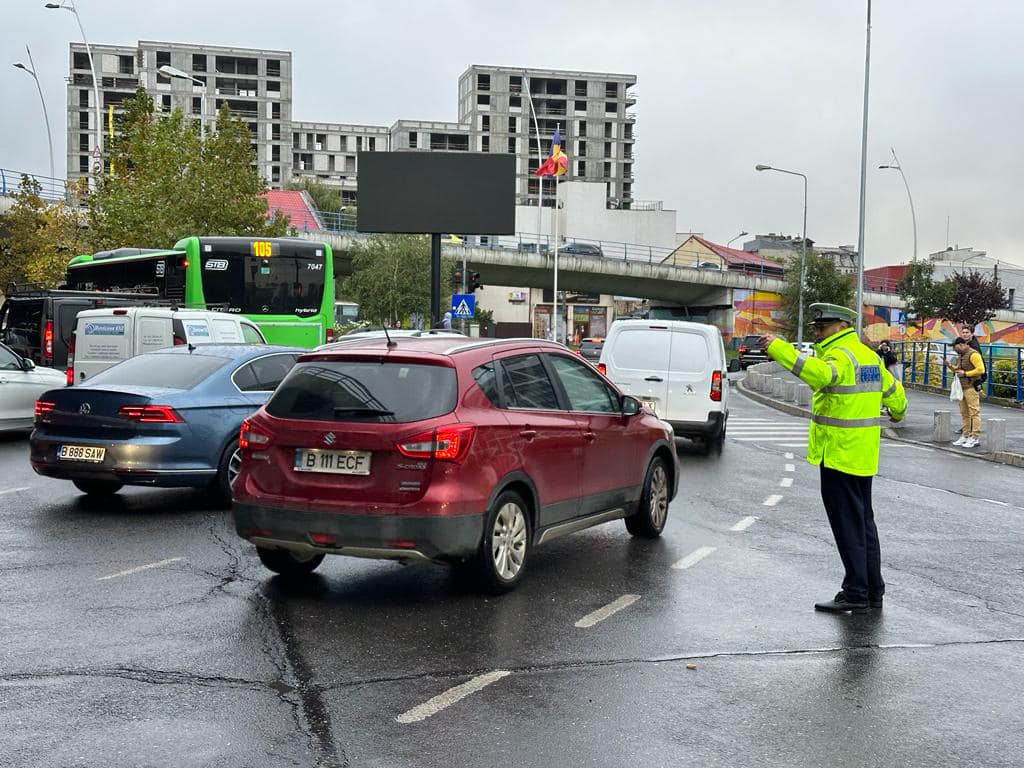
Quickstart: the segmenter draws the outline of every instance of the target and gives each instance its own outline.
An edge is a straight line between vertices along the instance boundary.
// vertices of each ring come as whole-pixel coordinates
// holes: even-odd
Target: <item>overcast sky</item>
[[[866,0],[565,0],[554,2],[469,0],[328,2],[324,0],[77,0],[89,42],[132,45],[141,38],[292,50],[295,119],[390,125],[396,118],[456,120],[458,75],[473,63],[637,74],[635,198],[661,201],[678,212],[678,230],[697,231],[722,244],[742,231],[800,233],[802,209],[801,179],[753,170],[757,162],[802,171],[809,176],[808,236],[822,246],[857,243]],[[906,193],[897,172],[876,170],[894,145],[914,194],[921,254],[939,250],[949,245],[972,246],[1002,260],[1024,263],[1021,232],[1024,194],[1024,3],[1019,0],[875,0],[873,6],[868,161],[866,256],[869,266],[906,261],[912,253],[912,229]],[[68,43],[79,35],[71,13],[43,10],[43,0],[0,0],[0,167],[46,174],[48,160],[38,98],[32,78],[11,67],[31,45],[53,123],[57,173],[64,171]]]

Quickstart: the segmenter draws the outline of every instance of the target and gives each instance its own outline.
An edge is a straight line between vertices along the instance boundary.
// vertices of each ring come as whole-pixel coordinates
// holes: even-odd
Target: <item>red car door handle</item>
[[[537,434],[536,430],[530,429],[525,429],[520,432],[520,435],[524,438],[529,441],[534,439]]]
[[[588,431],[584,433],[583,438],[588,442],[593,442],[596,438],[596,433]]]

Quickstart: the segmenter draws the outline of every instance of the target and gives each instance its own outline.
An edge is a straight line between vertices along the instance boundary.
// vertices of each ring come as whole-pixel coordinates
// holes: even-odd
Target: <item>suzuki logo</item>
[[[89,415],[91,412],[91,405],[87,402],[80,405],[79,409],[79,413],[83,415]]]
[[[336,435],[332,432],[327,432],[323,437],[323,443],[329,446],[334,444],[336,440]]]

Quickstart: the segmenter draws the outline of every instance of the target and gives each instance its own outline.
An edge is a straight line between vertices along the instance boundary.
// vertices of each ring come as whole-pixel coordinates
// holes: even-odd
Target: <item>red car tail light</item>
[[[741,353],[746,353],[748,350],[748,348],[742,346],[738,348],[738,352]]]
[[[460,463],[467,455],[476,430],[475,425],[457,424],[418,434],[396,445],[397,450],[403,455],[410,458],[429,458]]]
[[[334,534],[324,533],[310,533],[309,536],[313,543],[320,546],[335,546],[337,542],[336,536]]]
[[[48,363],[52,363],[53,357],[54,326],[52,320],[47,320],[44,327],[43,351],[44,361]]]
[[[712,373],[710,397],[712,401],[721,401],[722,397],[723,375],[721,371],[716,370]]]
[[[603,375],[607,375],[607,368],[606,364],[602,363],[598,363],[597,367],[599,372]]]
[[[143,423],[181,423],[185,421],[172,407],[163,405],[149,405],[145,406],[122,406],[117,412],[119,416],[127,420]]]
[[[52,412],[55,408],[55,403],[41,400],[36,400],[34,408],[34,417],[37,419],[44,417]]]
[[[270,435],[260,430],[256,427],[247,419],[242,424],[239,435],[239,447],[243,449],[250,449],[264,447],[270,444],[271,439]]]

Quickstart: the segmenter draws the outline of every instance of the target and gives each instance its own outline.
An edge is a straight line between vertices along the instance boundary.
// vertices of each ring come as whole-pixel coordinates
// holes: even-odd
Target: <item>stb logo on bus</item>
[[[277,255],[279,252],[278,244],[268,241],[252,241],[252,252],[254,256],[261,258],[268,258]]]
[[[228,260],[224,259],[208,259],[204,265],[204,269],[208,271],[227,271],[229,264]]]

